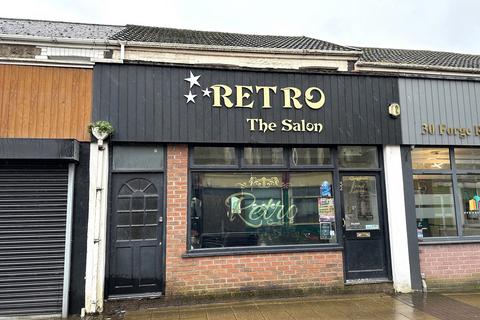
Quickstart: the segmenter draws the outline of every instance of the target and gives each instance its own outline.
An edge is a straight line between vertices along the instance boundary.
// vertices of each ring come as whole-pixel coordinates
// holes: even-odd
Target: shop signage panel
[[[254,143],[277,144],[398,144],[400,140],[400,122],[389,114],[389,106],[398,102],[397,78],[338,74],[329,74],[256,71],[145,65],[109,65],[97,64],[94,71],[94,120],[109,120],[115,128],[114,141],[138,141],[192,143]]]
[[[402,144],[423,145],[480,145],[480,116],[478,110],[478,97],[480,97],[480,83],[476,81],[400,78],[399,83],[400,104],[402,108],[401,122],[402,126]]]

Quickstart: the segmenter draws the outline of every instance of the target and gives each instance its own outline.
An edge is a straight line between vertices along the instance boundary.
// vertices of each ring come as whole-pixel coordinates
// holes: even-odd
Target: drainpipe
[[[125,58],[125,51],[126,41],[119,41],[120,45],[120,60],[123,62]]]

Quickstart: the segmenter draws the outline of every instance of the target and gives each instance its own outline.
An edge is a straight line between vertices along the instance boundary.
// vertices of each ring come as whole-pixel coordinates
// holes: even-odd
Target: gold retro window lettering
[[[272,105],[271,100],[273,95],[280,94],[282,98],[283,109],[296,109],[309,108],[313,110],[320,110],[325,104],[325,94],[319,87],[310,87],[303,91],[299,88],[293,87],[261,86],[259,85],[255,86],[235,85],[234,88],[223,84],[215,84],[210,87],[213,91],[212,107],[217,108],[251,108],[258,107],[264,109],[271,109]],[[279,123],[266,121],[261,118],[247,118],[246,121],[250,131],[258,131],[262,132],[275,131],[280,128],[281,131],[290,132],[316,132],[320,133],[323,129],[323,123],[309,122],[304,120],[294,121],[290,119],[284,119]]]

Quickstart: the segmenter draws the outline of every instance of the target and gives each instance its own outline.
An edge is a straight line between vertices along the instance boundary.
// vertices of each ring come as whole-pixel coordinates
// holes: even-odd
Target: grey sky
[[[107,24],[136,24],[204,30],[262,34],[291,35],[304,35],[344,45],[369,46],[397,48],[424,49],[480,54],[480,1],[472,0],[338,0],[276,0],[244,0],[240,1],[216,0],[189,1],[185,0],[159,0],[155,1],[139,0],[41,0],[1,0],[0,16],[5,17],[68,21]]]

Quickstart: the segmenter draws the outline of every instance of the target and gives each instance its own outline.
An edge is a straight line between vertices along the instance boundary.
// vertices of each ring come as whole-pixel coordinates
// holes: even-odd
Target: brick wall
[[[427,285],[430,289],[445,287],[459,287],[466,288],[480,285],[480,244],[441,244],[437,245],[420,245],[420,258],[421,272],[425,274]]]
[[[187,230],[188,150],[187,145],[168,145],[167,150],[167,190],[166,235],[166,293],[167,297],[209,294],[229,294],[237,292],[262,291],[270,291],[280,289],[309,289],[343,287],[343,268],[342,255],[341,251],[323,252],[264,254],[191,258],[181,258],[186,249]]]

